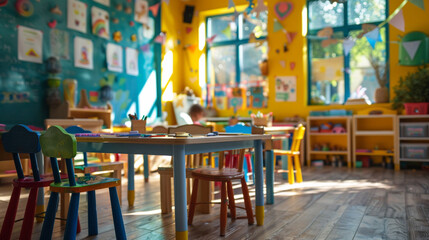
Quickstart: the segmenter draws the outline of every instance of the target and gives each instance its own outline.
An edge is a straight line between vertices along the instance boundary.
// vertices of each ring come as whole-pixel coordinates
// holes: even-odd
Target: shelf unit
[[[307,125],[308,129],[307,134],[307,166],[311,166],[311,160],[323,159],[324,160],[328,158],[333,155],[337,155],[343,157],[347,163],[347,167],[351,167],[351,155],[350,157],[351,149],[351,116],[309,116],[307,119]],[[333,124],[342,124],[346,131],[345,133],[317,132],[310,132],[311,127],[319,126],[324,123],[328,123],[330,122]],[[344,150],[331,150],[327,151],[317,150],[313,150],[315,144],[329,144],[331,147],[335,145],[339,146]]]
[[[398,132],[395,140],[397,149],[398,149],[398,153],[395,159],[395,170],[400,170],[400,162],[429,162],[429,158],[409,158],[401,157],[404,155],[401,151],[401,144],[405,143],[408,144],[419,144],[423,143],[425,144],[429,144],[429,130],[426,131],[426,137],[408,137],[402,136],[401,128],[401,124],[406,123],[422,123],[429,124],[429,115],[402,115],[397,117],[396,131]]]
[[[356,162],[359,157],[364,156],[371,157],[374,161],[381,162],[381,158],[386,157],[391,157],[393,162],[398,152],[396,141],[397,133],[396,120],[397,116],[392,114],[385,114],[381,115],[353,115],[353,133],[352,146],[353,166],[356,167]],[[367,149],[371,152],[361,152],[356,150],[359,149]],[[386,151],[380,151],[372,152],[376,149],[381,149]]]

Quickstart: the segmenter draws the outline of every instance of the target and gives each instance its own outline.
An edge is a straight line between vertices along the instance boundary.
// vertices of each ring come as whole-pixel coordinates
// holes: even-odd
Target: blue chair
[[[62,127],[56,126],[51,126],[40,138],[40,142],[44,156],[50,157],[52,170],[54,175],[54,182],[50,186],[51,193],[41,234],[40,239],[51,239],[53,230],[55,217],[58,207],[59,193],[71,193],[72,195],[69,207],[65,232],[64,239],[75,239],[78,219],[78,212],[80,192],[88,192],[108,188],[110,196],[116,239],[126,239],[125,230],[120,206],[116,188],[120,183],[120,179],[88,176],[75,178],[74,169],[72,158],[76,156],[76,138],[72,135],[66,132]],[[98,235],[97,218],[91,210],[97,208],[94,196],[94,201],[88,202],[88,213],[89,235]],[[68,173],[68,180],[61,180],[58,165],[57,158],[61,158],[65,159]]]

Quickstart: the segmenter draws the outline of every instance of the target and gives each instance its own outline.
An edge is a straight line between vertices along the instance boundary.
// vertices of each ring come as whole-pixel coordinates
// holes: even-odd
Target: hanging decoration
[[[32,3],[28,0],[18,0],[17,2],[16,0],[15,8],[19,15],[20,15],[24,17],[28,17],[32,16],[34,12],[34,8]]]
[[[158,3],[154,5],[149,7],[149,10],[153,13],[151,14],[155,17],[157,17],[159,9],[160,4]]]
[[[57,15],[62,15],[62,12],[58,5],[54,6],[56,7],[50,9],[50,12]]]
[[[277,32],[283,29],[284,29],[280,22],[278,22],[275,18],[273,26],[273,32]]]
[[[263,12],[268,11],[268,9],[264,2],[264,0],[258,0],[257,6],[252,10],[252,12],[256,12],[256,17],[259,17],[260,13]]]
[[[423,10],[425,10],[424,4],[424,0],[407,0],[410,2]]]
[[[290,69],[293,70],[295,69],[296,63],[294,62],[290,62]]]
[[[411,60],[414,60],[414,58],[416,54],[417,50],[419,47],[421,43],[421,40],[419,40],[415,41],[403,42],[402,44],[406,51],[409,56],[410,56]]]
[[[232,35],[231,28],[229,24],[225,29],[221,31],[228,39],[231,39]]]
[[[277,18],[281,21],[282,21],[291,14],[291,13],[293,9],[293,3],[286,1],[282,1],[284,2],[278,2],[274,7],[274,11]]]
[[[186,27],[186,33],[188,34],[192,32],[193,28],[191,27]]]
[[[393,26],[399,30],[403,32],[405,31],[405,26],[403,13],[402,9],[401,9],[396,16],[393,17],[389,23]]]
[[[57,23],[57,21],[55,20],[51,20],[53,21],[48,22],[48,27],[52,29],[56,27]]]
[[[378,26],[376,28],[369,32],[364,35],[369,43],[373,49],[375,48],[375,44],[382,41]]]
[[[346,38],[348,39],[344,39],[343,43],[344,55],[347,56],[348,56],[348,55],[355,44],[355,40],[351,38]]]
[[[284,60],[280,60],[279,63],[282,67],[283,68],[287,67],[286,66],[286,62]]]
[[[286,37],[288,41],[289,44],[293,41],[297,34],[297,32],[290,32],[286,31]]]
[[[207,43],[210,44],[212,44],[217,35],[215,35],[211,36],[211,37],[207,39]]]
[[[160,32],[158,36],[156,38],[155,36],[154,42],[162,44],[164,44],[166,36],[166,33],[164,32]]]

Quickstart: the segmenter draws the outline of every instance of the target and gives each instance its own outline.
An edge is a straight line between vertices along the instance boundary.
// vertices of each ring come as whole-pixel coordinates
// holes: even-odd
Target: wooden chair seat
[[[90,176],[85,176],[76,178],[76,186],[70,186],[69,180],[62,180],[61,183],[52,183],[50,186],[50,190],[54,192],[65,193],[75,193],[86,192],[106,188],[115,187],[121,184],[119,179],[114,178],[110,178]]]
[[[14,179],[13,182],[13,186],[16,187],[27,188],[38,187],[36,188],[43,187],[48,187],[54,180],[52,176],[45,177],[44,178],[42,174],[41,177],[40,181],[36,181],[35,182],[34,177],[25,177],[22,179]]]
[[[204,180],[211,181],[217,181],[221,182],[224,181],[228,181],[236,179],[240,179],[244,177],[245,173],[243,172],[239,172],[238,169],[234,168],[224,168],[220,170],[217,168],[197,168],[199,169],[195,169],[192,173],[192,177],[197,177]]]
[[[75,166],[75,172],[78,173],[83,173],[87,174],[88,173],[92,173],[100,171],[107,171],[122,170],[123,168],[123,163],[121,162],[103,162],[101,163],[88,163],[88,165],[87,166],[83,165],[79,165]]]

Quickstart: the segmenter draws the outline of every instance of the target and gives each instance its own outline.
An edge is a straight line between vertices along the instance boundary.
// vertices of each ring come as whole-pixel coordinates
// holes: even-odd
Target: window
[[[364,98],[373,103],[375,91],[381,84],[388,86],[387,62],[388,56],[388,31],[387,24],[379,29],[380,38],[375,42],[374,49],[363,34],[363,28],[371,29],[386,20],[388,9],[387,0],[345,0],[341,1],[319,0],[308,0],[308,31],[309,85],[309,104],[341,104],[346,102],[348,98]],[[354,39],[355,43],[349,54],[345,55],[342,41],[346,38]],[[328,31],[327,35],[318,33],[322,31]],[[327,27],[332,28],[331,36]]]
[[[259,17],[254,13],[245,16],[243,13],[212,16],[207,18],[206,23],[207,28],[206,39],[213,39],[212,43],[207,45],[207,72],[208,86],[213,89],[215,87],[227,88],[256,85],[262,78],[259,68],[259,63],[266,55],[268,50],[266,41],[261,42],[253,42],[250,36],[254,35],[256,40],[262,40],[266,38],[267,32],[267,12],[261,12]]]

